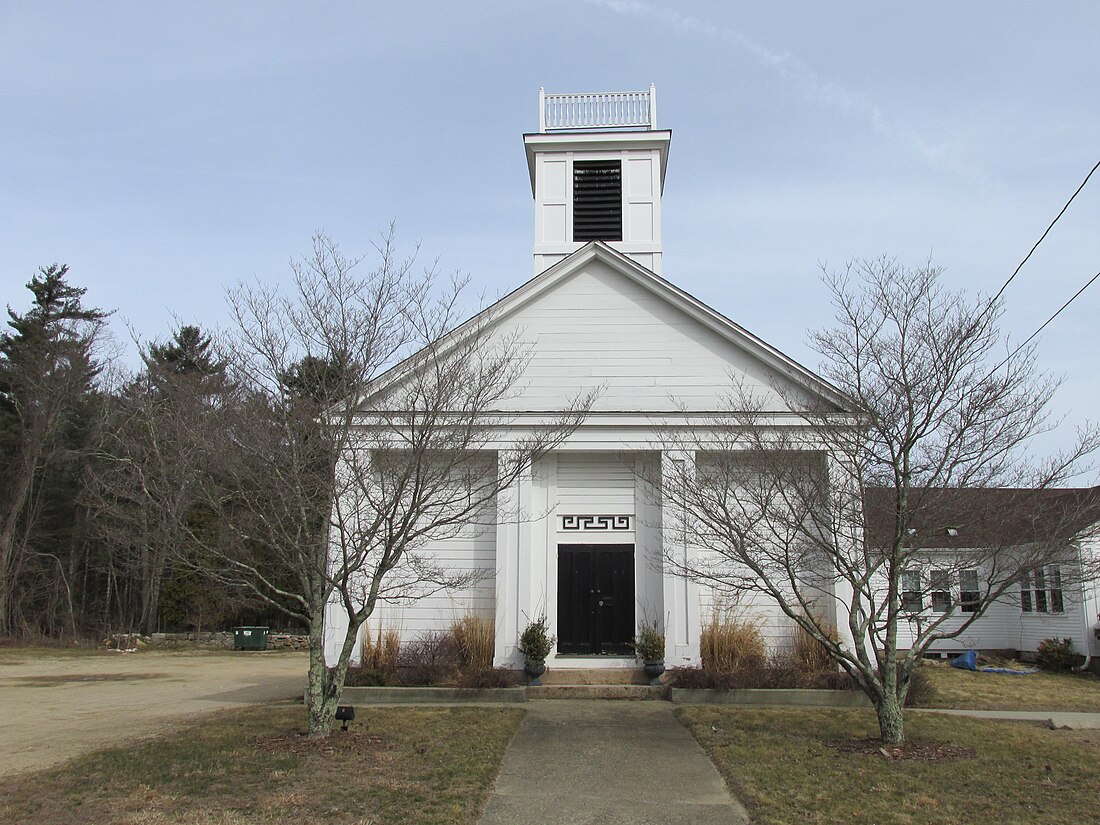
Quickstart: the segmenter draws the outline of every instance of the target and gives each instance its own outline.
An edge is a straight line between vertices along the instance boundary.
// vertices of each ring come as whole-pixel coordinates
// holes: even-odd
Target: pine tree
[[[31,309],[23,315],[8,308],[10,330],[0,335],[0,449],[6,470],[0,477],[0,635],[9,635],[15,628],[18,606],[15,602],[16,584],[27,558],[27,551],[43,509],[39,506],[49,494],[49,485],[42,483],[44,477],[73,447],[65,436],[80,415],[81,402],[89,395],[100,368],[95,359],[95,341],[109,313],[81,305],[86,290],[67,283],[68,267],[55,264],[40,270],[27,285],[34,295]]]

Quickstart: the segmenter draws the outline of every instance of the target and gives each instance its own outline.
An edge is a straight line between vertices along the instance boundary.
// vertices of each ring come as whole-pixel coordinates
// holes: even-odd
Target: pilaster
[[[700,633],[701,629],[698,584],[676,571],[690,567],[691,557],[694,551],[688,540],[688,532],[685,528],[685,513],[667,493],[676,479],[694,472],[695,457],[693,452],[678,450],[666,450],[661,453],[662,499],[663,590],[665,617],[666,665],[697,665],[700,661]]]

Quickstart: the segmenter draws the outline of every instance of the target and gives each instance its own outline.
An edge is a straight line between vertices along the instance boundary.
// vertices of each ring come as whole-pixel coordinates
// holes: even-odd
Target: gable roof
[[[929,548],[960,549],[976,547],[991,548],[1054,540],[1069,541],[1100,523],[1100,486],[1089,488],[941,488],[910,491],[914,544]],[[864,491],[866,541],[877,545],[891,541],[893,528],[892,508],[895,493],[892,488],[870,487]]]
[[[441,338],[435,351],[442,352],[489,323],[496,323],[514,314],[591,262],[600,261],[682,312],[726,340],[743,349],[778,372],[790,378],[804,389],[825,401],[839,412],[851,412],[855,405],[835,386],[696,298],[632,259],[601,241],[588,243],[478,313]],[[429,348],[425,348],[403,360],[371,382],[365,395],[377,394],[398,381],[426,357]]]

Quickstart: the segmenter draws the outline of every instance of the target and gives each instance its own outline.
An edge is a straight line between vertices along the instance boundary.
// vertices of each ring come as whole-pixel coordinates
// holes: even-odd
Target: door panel
[[[634,545],[558,545],[558,651],[564,654],[609,654],[630,655],[630,643],[634,634]]]

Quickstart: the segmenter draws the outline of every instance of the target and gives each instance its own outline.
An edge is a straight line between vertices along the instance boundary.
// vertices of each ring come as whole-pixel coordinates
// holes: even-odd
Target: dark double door
[[[598,654],[629,655],[634,632],[634,545],[558,545],[558,651],[563,654],[584,655]]]

